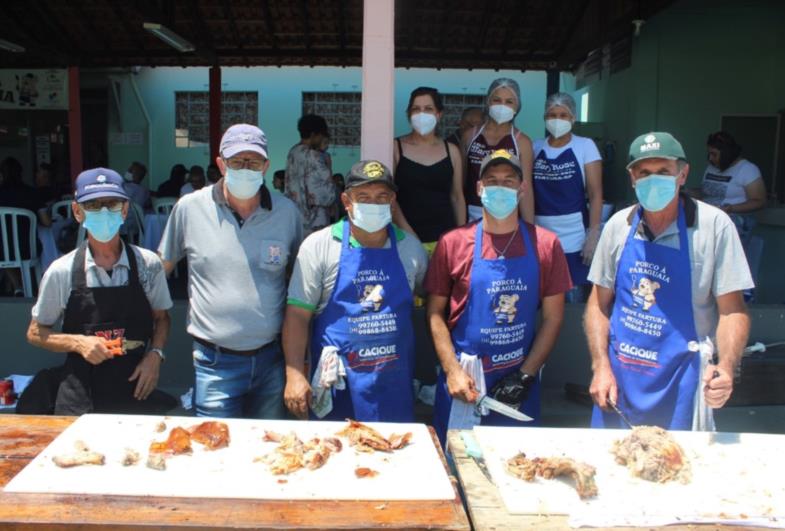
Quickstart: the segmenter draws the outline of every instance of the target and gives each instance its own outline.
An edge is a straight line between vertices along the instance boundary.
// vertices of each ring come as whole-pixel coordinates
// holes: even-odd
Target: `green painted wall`
[[[692,164],[688,186],[699,185],[705,166],[705,139],[709,133],[719,129],[722,114],[776,113],[785,107],[785,2],[777,0],[738,1],[732,0],[682,0],[646,22],[639,37],[633,39],[632,66],[624,71],[589,84],[590,104],[589,121],[604,123],[608,139],[615,141],[617,155],[613,170],[613,182],[605,187],[611,200],[620,201],[634,198],[623,168],[629,143],[638,134],[652,130],[669,130],[681,141]]]
[[[122,173],[133,160],[140,160],[150,167],[153,188],[168,177],[170,168],[177,163],[207,165],[209,148],[176,148],[174,136],[175,113],[174,102],[176,91],[208,91],[208,68],[140,68],[138,73],[113,76],[119,85],[120,106],[110,111],[109,134],[122,131],[144,133],[144,145],[134,146],[109,144],[109,165]],[[301,93],[305,91],[361,91],[361,68],[258,67],[254,68],[222,68],[223,91],[259,91],[259,125],[267,134],[270,147],[271,171],[284,168],[287,151],[300,140],[295,126],[302,109]],[[542,110],[545,98],[546,76],[544,72],[520,72],[510,71],[398,69],[396,73],[395,102],[395,132],[397,136],[410,130],[404,111],[411,91],[421,85],[434,86],[444,93],[467,94],[484,94],[490,82],[497,77],[513,77],[521,85],[523,105],[515,124],[532,137],[543,135]],[[359,157],[359,148],[330,147],[335,171],[345,172]],[[152,123],[152,160],[148,155],[146,134],[147,125],[132,86],[132,77],[137,86]]]

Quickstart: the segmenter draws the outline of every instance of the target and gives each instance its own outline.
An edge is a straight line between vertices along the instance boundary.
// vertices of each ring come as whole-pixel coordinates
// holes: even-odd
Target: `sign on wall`
[[[41,110],[68,109],[68,99],[67,70],[63,69],[0,69],[0,109]]]

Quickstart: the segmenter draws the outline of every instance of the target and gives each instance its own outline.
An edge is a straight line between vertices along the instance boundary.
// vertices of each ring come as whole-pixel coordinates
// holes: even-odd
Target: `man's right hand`
[[[448,391],[451,397],[460,399],[468,403],[474,403],[480,397],[473,379],[462,367],[458,366],[446,374],[446,380]]]
[[[308,419],[308,410],[311,404],[312,398],[312,390],[309,383],[302,373],[295,371],[287,371],[286,378],[286,384],[284,392],[284,401],[286,406],[293,415],[304,420]]]
[[[80,336],[79,345],[79,352],[86,361],[94,365],[97,365],[114,357],[111,350],[106,346],[104,338],[96,336],[85,336]]]
[[[618,393],[616,380],[609,365],[595,370],[593,376],[589,391],[595,403],[602,409],[608,409],[610,406],[608,402],[609,398],[613,403],[617,403],[617,397]]]

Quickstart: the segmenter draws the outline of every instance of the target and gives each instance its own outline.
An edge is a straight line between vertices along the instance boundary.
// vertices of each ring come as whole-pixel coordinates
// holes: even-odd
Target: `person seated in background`
[[[460,148],[462,136],[466,131],[481,125],[484,119],[482,107],[469,107],[464,109],[458,124],[458,128],[450,135],[445,140],[450,143]]]
[[[37,211],[39,223],[45,226],[50,226],[52,221],[50,212],[51,206],[61,197],[54,182],[54,173],[52,165],[48,163],[41,163],[36,171],[34,180],[36,197],[38,201],[38,209]]]
[[[323,117],[311,114],[300,117],[297,126],[301,138],[300,142],[291,148],[287,156],[285,184],[285,195],[298,206],[302,217],[305,235],[328,225],[335,198],[334,184],[331,177],[332,173],[322,150],[325,140],[329,135],[327,123]]]
[[[54,352],[68,353],[54,385],[30,385],[20,399],[17,411],[21,413],[53,413],[59,415],[79,415],[92,412],[121,413],[139,413],[171,408],[177,403],[169,396],[167,404],[159,403],[160,393],[152,401],[146,401],[156,388],[170,326],[169,310],[172,305],[162,262],[154,252],[121,242],[119,229],[130,209],[122,177],[110,169],[96,168],[82,172],[77,178],[75,200],[72,204],[74,218],[86,228],[87,238],[77,249],[55,260],[44,274],[26,337],[32,345]]]
[[[747,244],[756,220],[751,213],[764,207],[766,200],[766,189],[758,166],[741,156],[742,148],[730,134],[723,130],[709,135],[707,140],[708,158],[709,163],[704,173],[699,198],[712,205],[720,208],[728,214],[736,227],[743,244]]]
[[[568,302],[585,302],[590,286],[587,277],[595,249],[600,236],[602,205],[602,160],[593,139],[576,135],[571,132],[576,116],[576,105],[574,99],[567,93],[554,93],[547,98],[544,113],[545,125],[549,136],[536,140],[533,145],[534,156],[533,179],[536,224],[554,232],[558,236],[568,262],[573,288],[567,295]]]
[[[150,192],[147,186],[143,185],[142,182],[147,174],[147,169],[145,165],[139,162],[135,161],[131,163],[125,176],[126,180],[124,187],[129,199],[144,209],[150,205]]]
[[[283,194],[285,191],[285,170],[278,170],[274,172],[273,181],[273,188],[277,191]]]
[[[217,165],[212,163],[207,166],[206,177],[209,184],[214,184],[221,179],[221,174],[219,169]]]
[[[168,197],[179,198],[181,189],[185,181],[187,170],[183,164],[175,164],[170,171],[170,177],[159,186],[157,190],[157,197]]]
[[[204,187],[206,183],[206,178],[204,170],[200,165],[193,165],[189,170],[187,182],[180,188],[180,198]]]
[[[7,157],[0,164],[0,207],[6,207],[24,209],[36,215],[40,205],[35,189],[23,182],[23,168],[19,161],[12,157]],[[29,234],[30,224],[27,219],[19,219],[19,231],[20,253],[25,260],[30,256]],[[10,284],[14,295],[22,296],[21,270],[17,269],[3,269],[4,276]],[[7,233],[0,236],[8,241],[12,241],[11,227],[8,223]],[[3,246],[0,244],[0,261],[12,259],[16,257],[4,256]]]
[[[340,173],[335,173],[333,176],[333,181],[336,189],[335,196],[335,201],[334,212],[332,216],[332,221],[336,222],[341,219],[346,215],[346,210],[341,199],[341,196],[345,189],[344,176]]]

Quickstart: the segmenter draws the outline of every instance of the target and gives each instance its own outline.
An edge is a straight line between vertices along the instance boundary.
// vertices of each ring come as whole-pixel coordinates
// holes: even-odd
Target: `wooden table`
[[[0,493],[0,526],[3,530],[28,529],[55,529],[67,525],[76,529],[116,528],[131,529],[273,529],[294,528],[321,529],[379,528],[392,529],[437,529],[466,530],[470,528],[457,489],[457,481],[451,476],[456,498],[449,501],[396,501],[390,502],[368,501],[321,501],[303,502],[263,500],[76,495]],[[0,415],[0,486],[4,486],[59,434],[76,419],[69,417]],[[439,451],[443,464],[447,467],[443,454]]]
[[[464,492],[473,529],[477,531],[535,529],[539,531],[552,531],[570,529],[567,515],[525,515],[508,513],[504,503],[495,485],[487,479],[473,459],[466,455],[465,445],[460,435],[461,430],[449,430],[447,438],[448,450],[454,461],[461,487]],[[763,528],[757,527],[706,525],[674,525],[657,528],[615,527],[613,531],[640,531],[644,529],[661,529],[665,531],[707,531],[713,529],[725,531],[746,529],[759,530]]]

